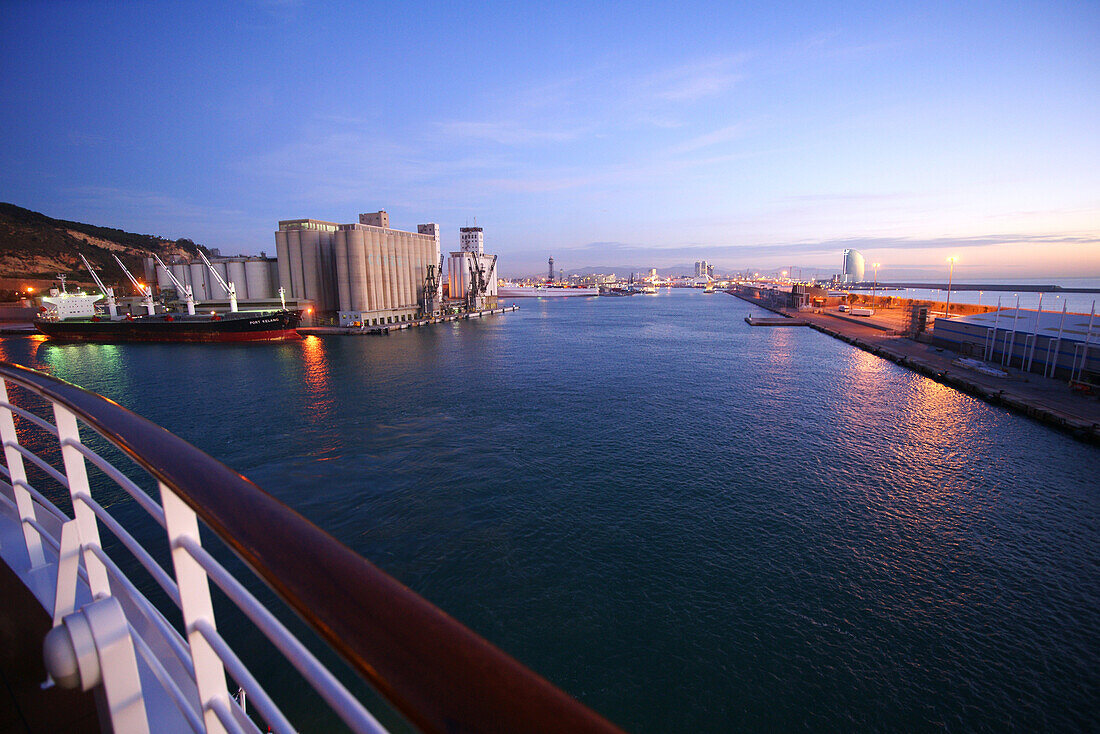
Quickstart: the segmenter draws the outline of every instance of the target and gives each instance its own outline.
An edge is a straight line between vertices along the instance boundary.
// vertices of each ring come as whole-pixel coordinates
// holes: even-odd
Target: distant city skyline
[[[351,223],[360,213],[386,209],[399,230],[429,221],[440,224],[444,251],[458,249],[458,229],[476,218],[504,276],[545,273],[550,254],[564,271],[621,263],[659,269],[706,259],[719,270],[795,267],[840,273],[842,250],[853,247],[880,266],[880,278],[937,277],[956,254],[956,278],[1100,276],[1100,5],[1047,1],[997,6],[766,3],[595,8],[566,3],[540,8],[501,3],[384,6],[257,0],[238,4],[130,5],[18,3],[4,7],[1,89],[11,113],[0,120],[0,199],[56,217],[195,241],[228,253],[272,252],[277,221],[305,217]]]

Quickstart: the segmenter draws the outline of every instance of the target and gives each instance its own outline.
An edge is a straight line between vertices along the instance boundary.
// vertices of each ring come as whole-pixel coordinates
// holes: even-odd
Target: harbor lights
[[[874,277],[872,297],[872,308],[874,308],[876,304],[877,286],[877,271],[880,266],[880,263],[876,262],[871,264],[874,270]]]
[[[949,273],[949,279],[945,309],[945,318],[950,319],[950,302],[954,264],[958,261],[958,257],[954,256],[946,258],[950,268]]]

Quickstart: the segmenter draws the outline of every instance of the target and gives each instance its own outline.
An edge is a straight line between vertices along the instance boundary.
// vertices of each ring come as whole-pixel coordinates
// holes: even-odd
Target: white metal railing
[[[512,659],[235,472],[156,425],[95,394],[26,368],[0,362],[0,559],[16,572],[54,620],[44,646],[48,672],[58,685],[102,692],[98,699],[115,731],[258,732],[245,710],[245,693],[264,724],[286,734],[295,729],[259,676],[248,669],[215,617],[211,581],[310,685],[333,712],[355,732],[384,732],[379,722],[348,689],[247,587],[209,552],[199,533],[213,534],[354,670],[414,725],[428,732],[560,732],[612,734],[620,730]],[[134,465],[125,471],[83,440],[80,431],[90,429]],[[114,486],[135,502],[144,525],[139,532],[121,511]],[[108,554],[100,539],[104,530],[117,541]],[[163,538],[164,562],[148,539]],[[72,518],[49,499],[71,502]],[[40,476],[52,486],[45,492],[31,484]],[[18,387],[20,400],[12,401],[8,386]],[[163,592],[162,609],[149,597]]]
[[[67,682],[87,690],[102,682],[115,731],[148,732],[152,721],[164,726],[166,710],[146,710],[153,699],[141,689],[139,666],[144,666],[159,683],[182,723],[194,732],[260,732],[227,685],[226,670],[268,726],[277,732],[292,734],[295,729],[265,689],[217,630],[208,579],[212,579],[290,662],[353,731],[377,733],[386,730],[327,668],[265,607],[202,546],[197,514],[162,482],[158,482],[160,505],[129,476],[82,441],[77,417],[63,405],[53,401],[54,423],[10,401],[7,381],[0,378],[0,432],[5,458],[0,507],[21,526],[23,542],[21,557],[5,547],[4,560],[23,576],[35,575],[55,578],[52,597],[46,605],[55,625],[48,644],[95,647],[71,652],[77,659],[77,677]],[[171,573],[93,497],[87,469],[89,463],[128,495],[164,530],[173,565]],[[140,564],[182,614],[185,634],[181,635],[101,547],[100,530],[105,527]],[[68,492],[75,515],[70,519],[27,480],[27,461]],[[63,466],[60,470],[26,445],[42,445],[42,440],[21,441],[14,417],[55,440]],[[92,607],[117,596],[144,614],[148,623],[140,633],[116,605]],[[170,649],[177,659],[169,666],[151,648]],[[125,645],[105,639],[111,637],[127,639]],[[52,517],[54,529],[39,520]],[[99,656],[95,666],[83,658]],[[181,680],[177,671],[184,671],[190,680]],[[76,603],[82,595],[86,600],[82,608]],[[159,640],[145,639],[152,632]]]

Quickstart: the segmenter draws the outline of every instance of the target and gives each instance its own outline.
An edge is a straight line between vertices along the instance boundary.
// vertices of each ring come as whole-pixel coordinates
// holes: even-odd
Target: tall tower
[[[552,283],[554,280],[554,259],[551,255],[549,258],[549,281]]]
[[[476,227],[464,227],[460,228],[460,251],[471,253],[478,255],[484,254],[484,241],[483,228],[474,226]]]

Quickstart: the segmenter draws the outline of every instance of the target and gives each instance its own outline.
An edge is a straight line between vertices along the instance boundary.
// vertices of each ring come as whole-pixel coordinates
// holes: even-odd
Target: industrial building
[[[319,310],[337,314],[341,326],[369,326],[407,321],[435,310],[439,301],[440,238],[438,224],[420,224],[415,232],[391,229],[386,211],[360,214],[358,223],[342,224],[311,219],[283,220],[275,234],[280,278],[290,297],[311,299]]]
[[[969,356],[978,357],[993,363],[1051,376],[1095,383],[1100,376],[1100,317],[1095,315],[1019,309],[1002,310],[953,318],[936,318],[933,334],[933,343]]]
[[[842,281],[848,283],[854,283],[863,282],[865,275],[865,259],[861,252],[854,249],[845,249],[843,252],[843,260]]]
[[[220,257],[215,249],[209,261],[224,280],[234,284],[238,301],[249,302],[279,300],[279,277],[277,261],[263,253],[259,256],[244,256]],[[195,301],[227,301],[229,296],[200,258],[192,261],[181,258],[174,258],[165,264],[172,274],[182,285],[191,287]],[[170,276],[157,266],[152,256],[143,259],[146,283],[155,284],[160,292],[175,291],[175,286]]]
[[[484,254],[483,227],[460,227],[460,250],[450,253],[448,272],[449,293],[452,301],[463,301],[468,308],[474,309],[491,308],[495,307],[498,294],[497,257]]]

